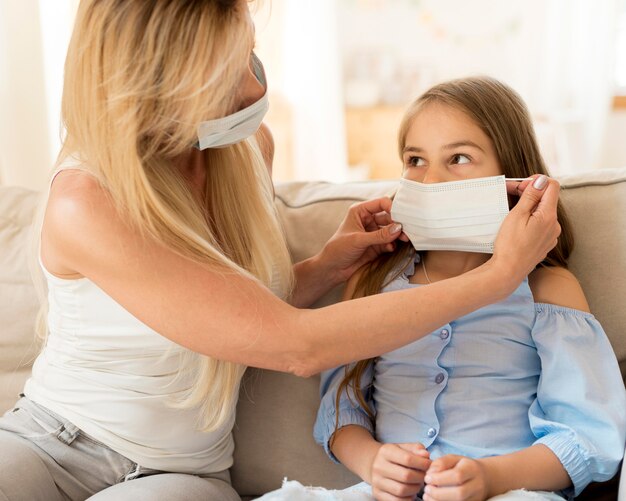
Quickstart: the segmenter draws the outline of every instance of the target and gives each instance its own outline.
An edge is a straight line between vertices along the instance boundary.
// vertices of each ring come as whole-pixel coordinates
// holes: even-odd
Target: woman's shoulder
[[[589,306],[581,286],[575,276],[566,268],[555,266],[543,266],[534,270],[528,277],[530,287],[535,303],[542,303],[565,307],[585,312],[589,312]]]
[[[88,247],[95,245],[105,232],[110,231],[117,221],[122,222],[108,193],[95,176],[83,170],[68,169],[61,171],[55,176],[51,185],[43,222],[42,233],[41,257],[47,269],[57,276],[76,278],[80,276],[73,265],[73,256],[89,243]]]
[[[62,235],[67,233],[71,234],[77,229],[88,231],[92,224],[102,219],[109,219],[116,211],[112,200],[108,193],[95,176],[83,170],[67,169],[59,172],[55,177],[51,185],[47,204],[44,224],[48,228]]]

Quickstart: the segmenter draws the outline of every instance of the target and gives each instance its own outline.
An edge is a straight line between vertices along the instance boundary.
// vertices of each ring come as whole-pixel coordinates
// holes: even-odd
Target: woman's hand
[[[289,300],[292,305],[301,308],[306,308],[332,288],[346,281],[362,266],[383,252],[391,252],[395,247],[395,240],[399,238],[408,242],[408,237],[401,232],[401,225],[392,222],[390,212],[392,203],[390,198],[385,197],[352,205],[339,228],[326,244],[320,253],[293,266],[296,279],[296,285]]]
[[[384,252],[392,252],[395,248],[395,240],[399,238],[408,242],[407,236],[402,234],[400,224],[393,223],[390,214],[392,202],[390,198],[384,197],[352,205],[340,226],[322,250],[319,259],[326,264],[336,284],[346,281],[359,268]]]
[[[402,444],[387,444],[381,445],[372,462],[370,483],[372,487],[374,497],[378,501],[412,501],[415,495],[419,493],[424,485],[424,477],[431,464],[428,452],[421,443],[406,443]]]
[[[487,471],[479,461],[458,455],[445,455],[433,461],[425,476],[426,485],[423,497],[423,501],[482,501],[488,498],[488,484]]]
[[[560,226],[557,220],[557,206],[560,186],[558,182],[545,176],[541,175],[530,181],[524,181],[516,187],[508,187],[514,193],[521,193],[520,199],[503,222],[496,240],[493,258],[489,261],[500,270],[501,278],[511,278],[511,284],[516,286],[526,276],[547,256],[548,252],[554,248],[561,230]]]

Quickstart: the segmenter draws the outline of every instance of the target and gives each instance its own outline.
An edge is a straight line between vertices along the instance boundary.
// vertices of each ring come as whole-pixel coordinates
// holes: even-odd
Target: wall
[[[478,74],[491,75],[507,83],[519,92],[531,110],[542,149],[553,173],[563,174],[607,166],[626,165],[626,156],[621,138],[626,132],[625,122],[610,111],[612,69],[615,43],[611,22],[619,8],[614,0],[595,2],[588,0],[509,0],[502,2],[486,0],[339,0],[340,50],[343,56],[344,90],[349,115],[354,115],[360,107],[364,116],[371,116],[374,110],[382,110],[380,122],[388,129],[388,115],[399,107],[403,107],[433,84],[447,79]],[[352,154],[366,139],[355,137],[355,127],[348,127],[350,161],[362,164],[362,156]],[[379,177],[384,164],[396,166],[395,142],[388,161],[382,162],[379,154],[370,168],[370,176]]]

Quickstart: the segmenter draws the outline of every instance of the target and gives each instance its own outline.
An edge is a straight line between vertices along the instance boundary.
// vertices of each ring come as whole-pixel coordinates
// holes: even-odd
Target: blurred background
[[[401,166],[396,150],[396,133],[403,111],[414,98],[434,84],[447,79],[478,74],[491,75],[509,84],[523,96],[531,111],[544,156],[553,175],[564,175],[596,169],[626,166],[626,0],[266,0],[252,5],[257,31],[257,52],[266,67],[270,94],[270,110],[267,119],[276,141],[275,181],[322,179],[335,182],[399,177]],[[64,58],[78,0],[0,0],[0,183],[42,189],[60,147],[59,118]]]

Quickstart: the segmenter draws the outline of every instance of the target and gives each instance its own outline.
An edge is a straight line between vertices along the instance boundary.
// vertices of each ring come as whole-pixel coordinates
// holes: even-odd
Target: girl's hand
[[[454,455],[447,455],[434,460],[426,473],[425,479],[426,485],[423,497],[423,501],[483,501],[488,498],[488,484],[487,471],[479,461],[462,456]]]
[[[371,477],[370,481],[375,499],[379,501],[412,501],[415,495],[420,492],[424,484],[424,476],[431,463],[428,452],[421,443],[407,443],[403,444],[385,444],[380,447],[371,465]]]
[[[392,202],[390,198],[384,197],[352,205],[339,228],[321,251],[320,258],[327,266],[331,274],[331,279],[336,283],[340,283],[348,279],[359,268],[370,261],[383,252],[392,252],[395,247],[394,241],[400,237],[404,242],[409,240],[401,231],[401,225],[392,222],[390,214]]]

